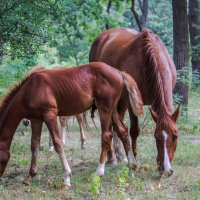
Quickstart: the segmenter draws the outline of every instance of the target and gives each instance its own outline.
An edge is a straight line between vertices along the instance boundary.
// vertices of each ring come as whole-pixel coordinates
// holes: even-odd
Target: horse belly
[[[58,104],[58,115],[61,116],[71,116],[80,114],[84,112],[89,109],[92,105],[93,103],[93,99],[92,95],[88,94],[84,94],[84,95],[79,94],[79,96],[75,95],[71,98],[70,99],[67,95],[66,97],[61,103],[61,100]]]

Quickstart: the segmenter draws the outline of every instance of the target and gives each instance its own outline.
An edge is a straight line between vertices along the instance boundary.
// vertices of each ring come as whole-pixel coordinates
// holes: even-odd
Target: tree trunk
[[[141,0],[139,0],[141,7],[142,15],[140,16],[140,20],[142,28],[146,27],[146,24],[148,12],[148,0],[143,0],[143,2],[141,5]]]
[[[191,48],[192,54],[191,52],[192,60],[192,67],[193,71],[198,71],[196,72],[200,73],[200,53],[200,49],[197,49],[198,44],[200,47],[200,0],[189,0],[189,24],[190,36]]]
[[[181,99],[181,103],[185,106],[186,106],[186,110],[187,112],[188,98],[188,78],[189,72],[188,68],[189,64],[189,29],[187,11],[187,0],[172,0],[173,16],[173,46],[174,62],[181,78],[181,81],[177,84],[175,88],[175,92],[179,95]]]
[[[131,10],[133,14],[135,19],[140,31],[144,28],[146,27],[146,23],[148,14],[148,0],[138,0],[139,6],[142,14],[141,15],[140,17],[135,9],[135,0],[131,0]]]

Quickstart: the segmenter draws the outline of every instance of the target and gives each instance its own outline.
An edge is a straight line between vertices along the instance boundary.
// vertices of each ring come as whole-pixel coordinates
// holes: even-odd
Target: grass
[[[20,126],[17,131],[12,144],[11,157],[0,185],[0,200],[25,199],[35,199],[39,200],[60,199],[98,199],[107,200],[136,199],[147,200],[174,199],[187,200],[189,199],[200,200],[200,133],[199,129],[200,125],[199,106],[200,108],[199,97],[191,97],[189,112],[189,122],[182,118],[178,125],[180,130],[178,144],[173,165],[174,174],[170,178],[160,177],[156,169],[156,155],[157,151],[153,134],[153,123],[149,122],[147,126],[143,128],[142,132],[138,140],[138,157],[143,168],[135,172],[135,177],[130,174],[126,165],[122,163],[116,167],[106,166],[105,176],[100,179],[96,178],[94,174],[97,166],[100,153],[100,134],[95,132],[95,130],[86,133],[87,139],[87,148],[82,151],[79,136],[78,127],[71,123],[69,133],[67,137],[67,146],[65,147],[66,155],[73,173],[71,180],[72,187],[67,193],[62,187],[62,177],[63,173],[61,164],[55,152],[51,153],[48,152],[48,136],[47,131],[44,127],[42,137],[42,148],[40,152],[40,157],[38,161],[39,170],[37,175],[29,186],[23,184],[23,180],[27,177],[31,158],[30,145],[30,129]]]

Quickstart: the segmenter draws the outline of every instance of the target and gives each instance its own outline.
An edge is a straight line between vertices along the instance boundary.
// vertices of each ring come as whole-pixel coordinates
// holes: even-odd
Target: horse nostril
[[[170,177],[173,173],[173,170],[171,168],[170,171]]]

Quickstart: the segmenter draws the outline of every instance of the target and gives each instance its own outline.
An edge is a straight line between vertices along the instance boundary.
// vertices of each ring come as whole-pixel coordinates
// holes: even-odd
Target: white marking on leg
[[[70,174],[68,172],[64,172],[64,185],[71,186],[70,179]]]
[[[96,175],[99,176],[103,176],[104,175],[105,167],[105,163],[101,164],[100,162],[99,164],[96,171]]]
[[[61,126],[61,135],[63,144],[65,147],[66,141],[66,133],[65,126]]]
[[[62,161],[63,159],[64,173],[64,185],[71,186],[70,182],[70,178],[71,170],[69,166],[68,162],[65,156],[66,155],[62,156],[64,155],[61,155]]]
[[[162,131],[164,139],[164,168],[166,172],[169,172],[171,170],[171,166],[168,154],[166,143],[168,136],[168,134],[164,131]]]

